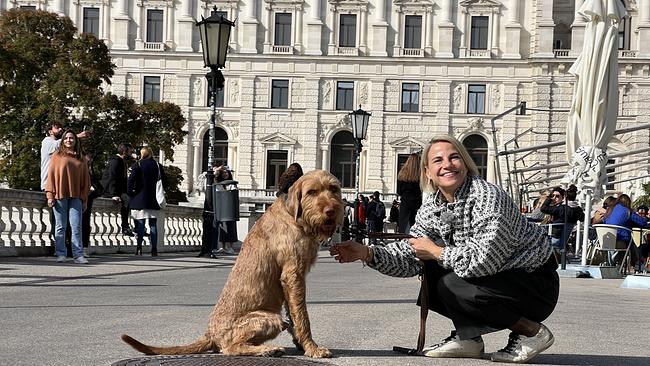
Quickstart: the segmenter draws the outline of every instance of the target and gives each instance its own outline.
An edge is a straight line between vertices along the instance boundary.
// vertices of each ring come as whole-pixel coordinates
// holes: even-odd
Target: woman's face
[[[73,133],[67,132],[63,137],[63,144],[66,148],[70,150],[74,150],[75,144],[75,136]]]
[[[429,150],[425,167],[425,171],[426,175],[441,191],[447,195],[452,195],[463,183],[467,174],[467,168],[460,154],[452,144],[447,142],[441,141],[433,144]]]

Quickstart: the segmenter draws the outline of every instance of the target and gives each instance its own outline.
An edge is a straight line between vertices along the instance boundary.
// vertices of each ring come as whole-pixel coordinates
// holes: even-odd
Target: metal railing
[[[554,49],[553,51],[555,58],[567,58],[569,57],[570,49]]]

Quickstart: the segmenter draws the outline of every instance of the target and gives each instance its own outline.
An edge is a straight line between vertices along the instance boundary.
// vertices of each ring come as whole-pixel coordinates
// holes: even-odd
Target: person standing
[[[118,149],[118,154],[111,158],[103,172],[101,183],[104,188],[104,192],[103,197],[110,198],[120,205],[121,225],[122,234],[131,237],[135,236],[129,224],[129,212],[128,205],[129,197],[127,194],[127,181],[131,158],[133,153],[133,149],[131,145],[127,143],[122,143]]]
[[[367,206],[366,215],[367,222],[368,228],[368,232],[383,232],[383,220],[386,216],[386,209],[384,204],[380,198],[380,192],[376,191],[370,196],[370,201]]]
[[[484,344],[482,335],[504,329],[511,330],[506,347],[490,355],[491,361],[525,363],[551,346],[554,341],[553,333],[541,322],[549,317],[557,304],[559,293],[559,278],[549,239],[543,228],[526,220],[515,203],[504,190],[483,180],[465,147],[454,137],[444,135],[434,137],[425,148],[421,165],[421,187],[429,193],[419,209],[411,233],[414,237],[380,246],[367,246],[351,241],[331,247],[330,252],[340,263],[362,260],[370,267],[384,274],[396,277],[410,277],[422,274],[424,278],[419,304],[426,300],[427,308],[450,319],[455,327],[450,336],[438,343],[422,349],[421,355],[429,357],[484,358]]]
[[[420,176],[419,168],[420,164],[420,158],[418,153],[412,153],[400,170],[398,174],[398,184],[399,188],[398,192],[400,199],[398,230],[401,233],[409,234],[410,228],[415,222],[415,215],[422,203],[422,193],[419,182]]]
[[[90,176],[90,189],[85,211],[83,212],[82,219],[82,240],[83,246],[86,251],[85,257],[90,257],[89,253],[91,228],[90,227],[92,216],[92,207],[95,199],[101,196],[102,192],[102,187],[97,178],[93,173],[93,168],[92,170],[94,153],[93,151],[85,151],[84,157],[87,163]]]
[[[218,248],[215,254],[235,254],[234,247],[233,249],[234,243],[238,241],[236,221],[229,221],[225,222],[219,222],[219,239]],[[215,169],[215,177],[216,183],[219,183],[233,180],[232,172],[228,166],[220,166]],[[237,190],[237,184],[216,184],[216,191],[233,190]],[[287,192],[293,182],[286,187]],[[300,169],[300,174],[302,174],[302,169]]]
[[[48,201],[48,206],[53,208],[55,219],[55,248],[58,262],[64,262],[66,258],[65,235],[68,222],[71,228],[71,238],[73,255],[77,264],[87,264],[88,260],[84,257],[82,241],[82,213],[86,208],[90,186],[90,177],[87,162],[83,156],[79,139],[73,131],[67,130],[63,135],[63,141],[59,149],[53,154],[49,163],[45,190]]]
[[[156,185],[160,176],[165,187],[166,179],[162,166],[155,161],[150,147],[146,146],[140,149],[141,157],[137,164],[133,165],[131,174],[128,179],[127,184],[127,193],[130,197],[129,204],[129,208],[136,223],[137,242],[136,255],[142,255],[142,247],[145,228],[145,220],[148,220],[150,231],[151,255],[157,257],[157,219],[160,215],[161,208],[156,199]]]

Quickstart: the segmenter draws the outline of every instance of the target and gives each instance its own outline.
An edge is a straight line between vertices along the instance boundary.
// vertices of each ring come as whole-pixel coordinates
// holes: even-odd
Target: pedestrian
[[[122,143],[118,148],[118,153],[111,157],[103,172],[101,183],[104,188],[103,197],[112,199],[115,203],[120,205],[121,227],[122,234],[131,237],[135,236],[129,222],[129,197],[127,193],[127,187],[128,171],[132,163],[133,147],[128,143]]]
[[[557,303],[559,291],[557,264],[551,250],[550,241],[543,228],[528,222],[512,199],[502,189],[483,180],[465,147],[456,139],[450,136],[439,136],[433,138],[424,150],[421,165],[421,187],[428,193],[416,216],[416,221],[411,230],[412,239],[406,239],[381,246],[366,246],[349,240],[331,248],[330,253],[340,262],[364,261],[368,266],[384,274],[399,277],[406,277],[424,274],[426,286],[421,289],[420,301],[426,301],[429,309],[451,319],[456,329],[444,340],[422,350],[421,354],[428,357],[449,357],[482,358],[484,354],[483,334],[503,329],[511,329],[506,347],[490,355],[493,362],[527,362],[553,344],[554,338],[548,328],[541,323],[551,314]]]
[[[235,254],[234,247],[234,243],[238,241],[237,234],[237,227],[235,221],[228,221],[224,222],[219,222],[219,235],[218,248],[215,254]],[[219,183],[233,180],[232,172],[229,166],[225,165],[216,168],[215,173],[215,179],[217,183]],[[216,191],[232,190],[237,190],[237,185],[233,183],[228,184],[216,184]]]
[[[584,213],[582,209],[576,201],[577,193],[577,187],[571,184],[566,191],[560,187],[553,188],[541,206],[540,211],[545,214],[551,215],[552,219],[551,224],[551,244],[556,249],[564,249],[567,240],[573,228],[578,221],[584,221]],[[565,196],[567,201],[565,202]]]
[[[164,171],[161,165],[154,160],[152,151],[150,147],[145,146],[140,149],[140,159],[137,163],[133,165],[131,174],[128,179],[127,184],[127,193],[129,196],[129,208],[134,219],[135,218],[137,239],[136,255],[142,255],[142,247],[145,228],[145,221],[148,220],[150,232],[151,256],[158,256],[157,245],[157,219],[160,215],[161,208],[156,198],[156,185],[160,176],[165,187],[166,179]]]
[[[65,238],[66,228],[70,223],[72,249],[75,263],[82,264],[87,264],[88,260],[84,257],[82,241],[82,213],[86,208],[90,186],[90,177],[87,162],[83,155],[79,139],[73,131],[67,130],[63,135],[62,143],[58,150],[52,155],[49,164],[47,176],[47,183],[45,189],[48,201],[48,206],[53,208],[55,219],[55,249],[57,257],[57,262],[65,262],[67,251],[65,245]]]
[[[375,191],[369,198],[369,202],[366,208],[366,219],[368,230],[368,232],[383,232],[383,221],[386,216],[386,209],[384,203],[380,200],[380,191]]]
[[[396,233],[400,232],[398,230],[399,214],[400,210],[399,208],[400,204],[398,200],[395,198],[392,202],[390,211],[389,212],[389,222],[395,226],[393,226],[395,234]]]
[[[402,233],[409,234],[410,228],[414,223],[416,213],[422,203],[422,192],[420,186],[420,156],[416,153],[412,153],[399,171],[398,176],[398,192],[400,199],[400,206],[398,228],[398,232]]]
[[[85,256],[89,258],[89,252],[90,242],[92,211],[93,203],[96,198],[101,197],[103,189],[99,179],[93,174],[93,163],[94,151],[89,150],[83,155],[87,163],[90,176],[90,189],[86,206],[86,210],[83,212],[82,219],[82,242],[85,252]]]

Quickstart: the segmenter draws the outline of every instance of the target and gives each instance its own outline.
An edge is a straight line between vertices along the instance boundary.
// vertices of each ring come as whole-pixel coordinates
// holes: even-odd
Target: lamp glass
[[[356,139],[365,139],[366,137],[369,120],[371,114],[360,108],[350,113],[352,120],[353,137]]]
[[[207,67],[223,68],[225,65],[231,28],[235,24],[219,15],[213,13],[210,17],[202,19],[202,21],[197,23],[200,33],[203,50],[204,65]]]

